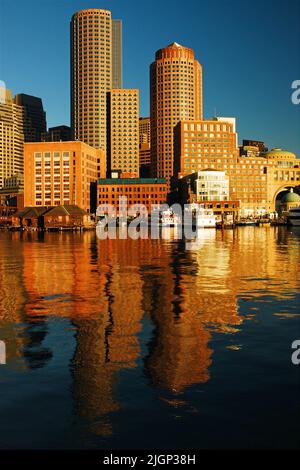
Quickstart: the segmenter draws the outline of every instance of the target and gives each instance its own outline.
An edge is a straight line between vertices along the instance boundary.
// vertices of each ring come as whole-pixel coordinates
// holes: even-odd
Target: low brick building
[[[64,229],[87,228],[94,226],[94,222],[88,213],[76,205],[66,205],[62,206],[54,206],[26,207],[12,216],[12,227],[17,228],[48,230],[51,229]]]
[[[151,213],[151,206],[165,203],[167,200],[167,195],[168,189],[166,180],[162,178],[113,178],[111,179],[98,179],[97,188],[97,199],[98,205],[110,204],[115,208],[117,215],[119,212],[119,198],[126,195],[128,207],[134,204],[142,204],[147,207],[148,212]]]

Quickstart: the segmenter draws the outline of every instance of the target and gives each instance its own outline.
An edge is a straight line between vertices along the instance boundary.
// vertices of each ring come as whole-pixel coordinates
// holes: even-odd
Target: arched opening
[[[275,210],[276,212],[280,212],[279,210],[282,199],[288,192],[289,194],[291,187],[293,190],[293,191],[299,195],[300,195],[300,186],[295,186],[297,187],[287,185],[287,186],[280,189],[276,196],[275,203]]]

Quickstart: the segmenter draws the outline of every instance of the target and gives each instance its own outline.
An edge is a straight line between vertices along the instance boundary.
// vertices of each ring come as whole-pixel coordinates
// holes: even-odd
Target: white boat
[[[298,206],[291,209],[290,210],[288,214],[287,219],[288,223],[293,226],[300,226],[300,206]]]
[[[196,214],[196,224],[197,228],[216,228],[216,222],[217,222],[216,218],[212,209],[199,209]]]
[[[161,212],[160,223],[161,226],[166,226],[173,227],[177,226],[181,224],[181,220],[179,216],[170,209],[166,210]]]
[[[216,224],[217,220],[212,209],[207,209],[202,205],[193,203],[189,205],[189,206],[185,208],[185,213],[188,217],[185,217],[185,225],[189,223],[192,219],[192,225],[198,228],[216,228]]]

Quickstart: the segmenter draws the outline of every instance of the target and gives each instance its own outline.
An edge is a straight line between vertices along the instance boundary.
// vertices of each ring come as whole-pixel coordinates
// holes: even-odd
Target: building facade
[[[165,179],[129,178],[114,178],[110,179],[98,179],[97,188],[97,198],[98,206],[106,204],[111,204],[115,209],[117,215],[120,210],[120,197],[125,196],[127,197],[127,203],[128,207],[134,204],[141,204],[147,207],[148,213],[150,213],[152,205],[162,204],[166,202],[167,198],[167,183]]]
[[[0,103],[0,189],[5,187],[5,181],[6,181],[13,177],[17,177],[22,178],[24,171],[24,153],[23,149],[24,139],[24,107],[14,103],[10,92],[6,89],[3,102]]]
[[[107,146],[107,93],[112,89],[112,20],[110,11],[98,9],[86,9],[73,14],[71,22],[71,124],[73,139],[82,141],[95,148],[100,148],[106,152]]]
[[[151,173],[151,144],[150,117],[143,117],[139,119],[139,155],[140,177],[150,177]]]
[[[119,89],[123,87],[122,80],[122,20],[112,20],[112,88]]]
[[[230,175],[234,170],[238,155],[237,136],[234,122],[223,121],[223,118],[214,118],[213,120],[185,121],[180,121],[176,126],[174,130],[174,175],[179,177],[209,168],[214,170],[225,171]]]
[[[208,169],[222,171],[229,177],[229,197],[231,201],[239,201],[239,212],[241,217],[256,216],[261,216],[272,213],[276,210],[276,199],[280,193],[291,187],[299,187],[300,174],[299,161],[293,153],[280,149],[274,149],[269,152],[259,153],[259,146],[255,147],[256,152],[239,156],[239,150],[237,146],[237,135],[233,118],[218,118],[208,121],[185,121],[179,122],[174,131],[174,174],[179,177],[179,181],[187,175],[192,176],[199,171]],[[261,148],[266,148],[262,142]]]
[[[176,43],[172,44],[156,52],[155,60],[150,67],[150,102],[151,124],[151,157],[152,175],[154,176],[167,178],[169,182],[173,174],[173,164],[174,160],[173,147],[173,130],[180,120],[202,120],[202,67],[198,61],[194,59],[194,53],[192,49],[180,45]]]
[[[90,213],[91,207],[91,183],[96,183],[98,175],[105,176],[106,170],[105,166],[106,162],[104,152],[99,149],[95,149],[82,142],[76,141],[72,142],[56,142],[26,143],[24,146],[24,161],[25,165],[24,180],[24,206],[43,206],[76,205]],[[99,165],[101,168],[100,173],[98,169]]]
[[[119,171],[123,173],[129,173],[137,177],[139,176],[139,91],[136,89],[113,89],[109,95],[109,134],[108,151],[109,155],[108,164],[108,171],[110,176],[112,171]]]
[[[36,142],[41,141],[41,137],[42,133],[46,132],[47,128],[46,117],[46,113],[43,108],[43,104],[41,98],[25,94],[17,94],[14,99],[15,104],[23,107],[24,111],[24,119],[23,123],[24,127],[24,138],[25,142]]]
[[[41,136],[41,141],[50,141],[54,142],[65,141],[72,141],[71,130],[70,126],[62,125],[61,126],[57,126],[49,128],[47,132],[43,132]]]
[[[229,179],[228,175],[224,172],[220,171],[208,170],[200,171],[196,172],[195,185],[195,190],[197,202],[210,201],[229,201]]]

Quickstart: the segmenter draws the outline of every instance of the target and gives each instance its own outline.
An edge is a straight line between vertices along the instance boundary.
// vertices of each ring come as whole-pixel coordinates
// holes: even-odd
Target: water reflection
[[[122,409],[122,398],[118,393],[121,372],[141,368],[151,387],[170,392],[177,403],[184,403],[183,392],[193,385],[207,383],[211,377],[210,369],[214,359],[212,336],[219,333],[233,335],[243,327],[243,321],[254,319],[256,311],[244,313],[243,303],[255,298],[266,301],[265,296],[284,299],[293,296],[299,288],[299,238],[285,229],[249,228],[223,232],[208,231],[200,246],[187,250],[184,241],[168,240],[98,240],[93,233],[75,234],[36,234],[0,233],[0,337],[7,342],[8,365],[13,368],[33,369],[47,367],[57,352],[55,341],[48,342],[52,323],[60,319],[69,321],[69,327],[74,330],[75,346],[72,357],[67,358],[72,378],[71,390],[76,415],[88,423],[93,434],[110,437],[114,432],[111,416]],[[141,337],[145,322],[151,325],[151,332],[145,344],[146,350],[142,351]],[[230,346],[233,350],[238,350],[240,345]]]

